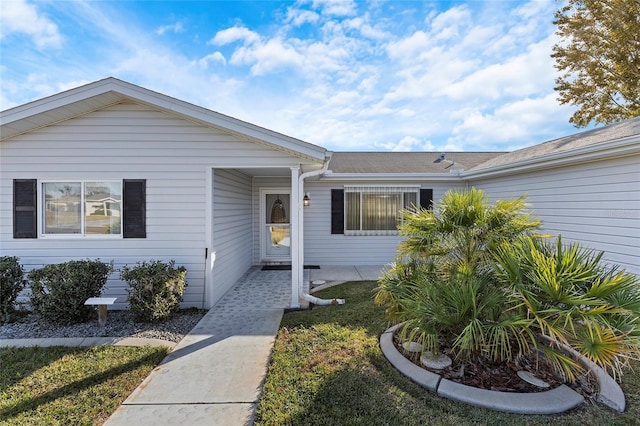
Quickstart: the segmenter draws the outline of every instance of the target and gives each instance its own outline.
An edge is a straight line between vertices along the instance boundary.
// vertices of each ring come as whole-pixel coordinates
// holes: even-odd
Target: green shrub
[[[121,272],[121,278],[128,283],[128,301],[136,319],[144,321],[163,321],[167,319],[178,310],[186,284],[186,267],[175,267],[175,261],[171,260],[168,264],[160,261],[138,262],[136,266],[131,268],[124,266]]]
[[[93,313],[93,307],[83,305],[87,298],[100,296],[110,274],[113,270],[112,263],[106,264],[97,259],[95,260],[69,261],[64,263],[48,265],[41,268],[32,270],[28,274],[28,278],[31,289],[31,297],[30,301],[32,308],[44,321],[56,324],[69,324],[87,321]]]
[[[24,270],[17,257],[3,256],[0,259],[0,324],[4,322],[8,322],[11,318],[14,312],[14,305],[18,295],[23,289],[25,285],[24,274]]]
[[[615,266],[607,266],[601,262],[604,252],[597,253],[582,247],[579,243],[563,244],[560,236],[554,243],[531,238],[523,238],[510,246],[498,249],[494,254],[496,279],[515,296],[519,306],[527,306],[526,315],[534,321],[536,333],[548,336],[551,342],[551,348],[544,348],[547,356],[571,380],[580,367],[565,359],[562,353],[556,350],[559,344],[569,346],[615,376],[621,375],[629,360],[640,357],[640,281],[637,276],[620,270]]]
[[[582,371],[581,365],[564,352],[563,346],[568,346],[615,375],[620,375],[630,359],[640,357],[640,282],[636,276],[601,264],[602,254],[593,253],[577,244],[563,245],[560,237],[554,242],[548,242],[535,233],[539,223],[524,211],[524,198],[487,204],[481,191],[472,190],[467,192],[448,192],[434,211],[407,212],[399,233],[408,237],[400,246],[401,253],[394,266],[382,275],[375,298],[377,303],[386,307],[388,320],[402,324],[400,337],[421,343],[423,348],[437,353],[445,343],[459,361],[467,363],[489,360],[496,362],[513,361],[533,350],[540,350],[569,381],[574,381]]]
[[[528,352],[531,345],[535,345],[535,336],[529,331],[532,321],[520,311],[513,309],[517,299],[500,286],[493,277],[491,253],[499,247],[508,246],[519,236],[534,234],[541,223],[526,212],[525,197],[509,200],[500,200],[490,205],[482,190],[472,189],[468,191],[448,191],[433,210],[406,211],[403,224],[399,228],[400,234],[407,237],[399,246],[400,253],[393,268],[385,272],[379,283],[374,301],[387,308],[387,316],[390,321],[403,324],[401,330],[402,336],[421,343],[424,349],[438,354],[445,344],[450,345],[451,353],[458,361],[469,362],[479,358],[486,358],[496,362],[514,359],[519,353]]]

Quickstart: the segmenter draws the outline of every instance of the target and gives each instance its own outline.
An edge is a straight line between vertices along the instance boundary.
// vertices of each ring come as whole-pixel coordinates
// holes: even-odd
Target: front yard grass
[[[0,348],[0,425],[101,425],[164,357],[167,353],[167,348],[98,346],[100,347],[62,347]]]
[[[256,425],[476,425],[559,425],[637,425],[640,418],[640,378],[637,371],[640,363],[634,363],[635,371],[624,374],[622,387],[627,398],[627,410],[620,415],[603,406],[589,403],[569,413],[555,416],[526,416],[495,412],[444,399],[418,386],[400,374],[386,360],[378,347],[378,336],[387,328],[383,308],[374,305],[372,298],[377,282],[351,282],[319,292],[316,296],[324,298],[346,298],[346,304],[342,306],[317,307],[309,311],[285,313],[277,339],[256,416]]]

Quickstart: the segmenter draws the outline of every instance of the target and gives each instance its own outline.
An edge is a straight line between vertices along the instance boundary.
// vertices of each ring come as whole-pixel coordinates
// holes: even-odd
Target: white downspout
[[[321,299],[306,293],[304,293],[302,283],[304,279],[304,207],[300,204],[298,207],[298,227],[299,243],[297,256],[299,268],[298,269],[298,286],[300,290],[299,293],[305,301],[318,305],[345,304],[345,299],[333,299],[331,300]],[[332,155],[332,151],[326,151],[324,163],[322,169],[307,172],[300,175],[298,185],[298,200],[302,200],[304,193],[304,181],[306,178],[321,175],[327,171]]]

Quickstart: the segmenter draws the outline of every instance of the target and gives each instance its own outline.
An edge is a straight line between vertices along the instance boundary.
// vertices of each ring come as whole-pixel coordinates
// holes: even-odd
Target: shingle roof
[[[512,152],[446,152],[444,161],[434,162],[441,156],[441,152],[334,152],[328,168],[334,173],[366,174],[371,173],[448,173],[452,170],[480,170],[503,165],[537,158],[559,153],[572,151],[591,146],[610,142],[632,136],[640,136],[640,117],[638,117],[613,124],[563,137]],[[451,160],[455,162],[452,167]]]
[[[501,152],[455,152],[445,153],[445,161],[434,162],[441,156],[441,152],[334,152],[329,167],[333,173],[440,173],[448,174],[450,170],[463,169],[468,170],[478,165],[504,153]],[[452,159],[455,163],[451,167]]]
[[[602,127],[563,137],[536,145],[511,152],[495,157],[473,167],[472,170],[479,170],[511,163],[533,159],[549,155],[570,151],[595,145],[614,141],[627,137],[640,135],[640,116],[632,119],[627,120]]]

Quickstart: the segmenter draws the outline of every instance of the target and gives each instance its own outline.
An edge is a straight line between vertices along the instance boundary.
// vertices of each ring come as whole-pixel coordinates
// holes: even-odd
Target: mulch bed
[[[435,373],[454,382],[478,388],[496,391],[523,393],[543,392],[565,384],[586,398],[592,398],[597,391],[597,385],[595,379],[591,374],[574,384],[567,383],[555,373],[554,367],[543,357],[532,353],[514,362],[495,363],[489,360],[480,358],[476,359],[471,363],[462,364],[456,361],[450,354],[450,350],[445,347],[441,352],[451,357],[453,362],[451,366],[441,370],[430,369],[422,364],[419,353],[412,353],[404,350],[396,332],[394,336],[394,343],[399,352],[416,365],[424,369]],[[516,373],[521,370],[526,370],[550,385],[548,388],[540,388],[521,379]]]

